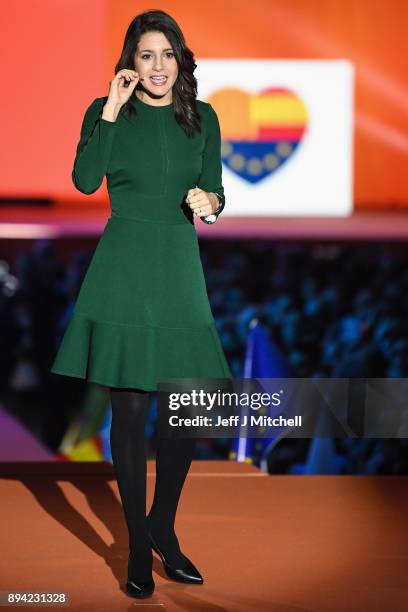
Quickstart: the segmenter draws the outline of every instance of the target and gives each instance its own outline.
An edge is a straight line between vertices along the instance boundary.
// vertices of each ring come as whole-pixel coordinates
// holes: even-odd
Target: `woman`
[[[193,457],[195,440],[158,438],[156,458],[156,480],[153,504],[146,518],[146,454],[144,432],[150,393],[156,391],[158,380],[169,378],[232,378],[217,332],[207,296],[194,221],[194,216],[209,224],[215,221],[225,205],[220,154],[220,130],[217,116],[210,104],[197,100],[196,64],[177,23],[163,11],[151,10],[138,15],[129,26],[108,95],[94,100],[85,112],[72,175],[77,190],[87,194],[96,192],[106,174],[111,207],[111,213],[81,286],[70,321],[51,369],[54,373],[83,378],[109,387],[112,408],[111,441],[112,458],[129,534],[129,549],[127,594],[136,598],[152,595],[155,585],[152,576],[152,547],[159,554],[168,575],[178,581],[199,584],[204,580],[191,561],[182,554],[174,528],[176,511],[182,488]]]

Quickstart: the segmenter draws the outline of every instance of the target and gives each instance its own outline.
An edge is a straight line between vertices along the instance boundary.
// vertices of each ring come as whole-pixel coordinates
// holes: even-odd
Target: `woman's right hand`
[[[108,98],[106,104],[107,106],[116,107],[121,106],[126,103],[132,94],[139,80],[139,74],[134,70],[125,68],[119,71],[115,76],[110,83],[110,88]],[[125,83],[130,83],[126,88]]]

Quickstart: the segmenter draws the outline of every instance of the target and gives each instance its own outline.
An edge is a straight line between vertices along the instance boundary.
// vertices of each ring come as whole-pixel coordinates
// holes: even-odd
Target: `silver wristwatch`
[[[223,209],[225,205],[225,197],[216,192],[212,192],[217,196],[219,204],[218,205],[217,209],[212,213],[211,214],[204,217],[200,217],[202,221],[208,224],[216,223],[218,216]]]

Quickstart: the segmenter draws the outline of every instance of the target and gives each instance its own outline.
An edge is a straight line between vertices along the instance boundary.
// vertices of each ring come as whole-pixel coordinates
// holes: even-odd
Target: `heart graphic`
[[[219,90],[207,99],[217,112],[222,130],[222,139],[221,154],[223,163],[231,170],[247,182],[254,184],[275,172],[292,157],[304,137],[308,120],[307,108],[301,98],[288,88],[267,88],[255,94],[250,94],[239,89],[230,88]]]

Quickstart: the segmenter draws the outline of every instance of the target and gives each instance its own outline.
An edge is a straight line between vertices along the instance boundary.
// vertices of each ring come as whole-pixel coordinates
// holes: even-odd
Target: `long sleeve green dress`
[[[96,192],[106,174],[111,212],[95,250],[76,299],[71,317],[50,372],[81,378],[107,386],[156,390],[161,379],[178,378],[232,378],[218,335],[208,298],[192,211],[184,201],[189,189],[196,186],[223,195],[219,121],[211,104],[196,100],[201,120],[201,133],[190,138],[175,119],[173,103],[163,106],[151,106],[133,95],[130,100],[137,112],[136,117],[121,112],[114,123],[100,117],[107,97],[96,98],[86,110],[76,154],[72,176],[76,188],[87,195]]]

